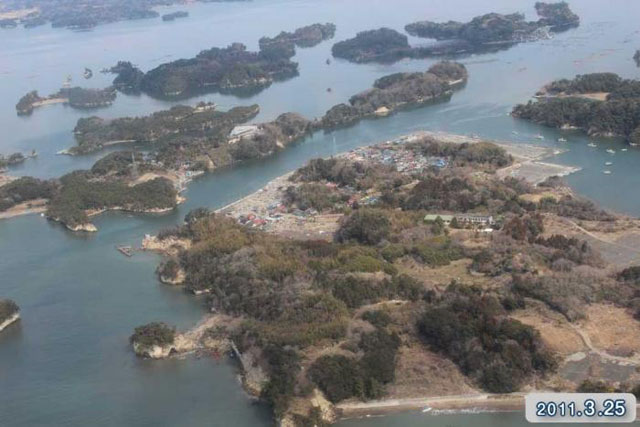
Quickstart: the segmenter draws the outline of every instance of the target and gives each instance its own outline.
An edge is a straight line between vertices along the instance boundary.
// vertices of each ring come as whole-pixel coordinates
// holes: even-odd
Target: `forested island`
[[[355,63],[378,62],[392,62],[405,58],[422,58],[440,55],[448,55],[486,51],[522,42],[536,40],[549,37],[549,32],[560,32],[579,25],[579,17],[572,12],[566,2],[554,3],[544,3],[538,2],[535,6],[540,20],[527,22],[523,14],[517,13],[507,15],[491,13],[477,17],[467,23],[451,21],[444,23],[425,21],[408,24],[404,29],[413,36],[435,39],[441,42],[429,46],[411,47],[406,36],[392,29],[382,28],[358,33],[354,38],[339,42],[334,45],[332,51],[334,57],[346,59]]]
[[[16,27],[20,22],[26,29],[50,23],[54,28],[59,27],[77,30],[85,30],[93,28],[98,25],[126,20],[147,19],[160,17],[159,13],[153,9],[159,6],[166,6],[181,2],[174,0],[95,0],[79,2],[71,0],[9,0],[0,5],[0,15],[7,14],[12,17],[4,20],[7,27]],[[205,2],[246,1],[250,0],[200,0]]]
[[[505,149],[490,142],[452,143],[432,137],[414,137],[356,150],[338,158],[317,159],[247,199],[215,213],[202,208],[188,213],[183,226],[162,231],[157,237],[146,239],[147,248],[165,251],[168,257],[157,269],[162,280],[207,298],[212,314],[192,332],[179,333],[168,325],[155,323],[137,328],[130,340],[139,356],[155,357],[208,348],[233,350],[243,368],[245,387],[271,404],[276,418],[287,425],[323,425],[364,400],[421,398],[479,392],[506,393],[524,389],[576,390],[590,374],[585,369],[577,379],[564,368],[575,362],[570,356],[584,349],[572,341],[586,313],[609,307],[630,327],[637,327],[638,305],[634,296],[638,270],[615,267],[577,231],[566,225],[577,221],[590,230],[639,226],[602,210],[571,193],[557,178],[536,186],[503,173],[515,160]],[[596,370],[593,378],[611,382],[609,374]],[[640,381],[637,372],[625,382],[627,389]]]
[[[156,153],[156,160],[171,168],[177,168],[186,162],[201,164],[201,170],[208,170],[241,159],[245,159],[277,150],[315,130],[326,130],[354,123],[366,117],[383,116],[403,107],[420,105],[449,97],[454,89],[462,87],[468,78],[466,68],[461,64],[445,61],[434,65],[426,73],[400,73],[387,76],[376,81],[373,88],[351,98],[349,105],[343,104],[336,105],[320,119],[312,121],[292,113],[284,114],[272,122],[255,126],[238,127],[254,117],[260,111],[257,105],[234,108],[226,112],[218,111],[213,104],[201,103],[195,107],[179,106],[144,117],[124,118],[105,120],[97,117],[79,119],[73,133],[78,144],[67,151],[71,154],[86,154],[116,143],[133,142],[152,144]]]
[[[110,70],[117,75],[113,83],[115,87],[126,92],[142,92],[157,98],[184,99],[198,94],[216,92],[242,94],[255,93],[267,87],[274,82],[298,76],[298,64],[290,59],[295,55],[295,46],[304,47],[314,46],[322,41],[334,37],[335,25],[329,24],[315,24],[298,29],[291,33],[284,32],[273,38],[260,38],[260,50],[256,52],[247,51],[246,46],[240,43],[234,43],[225,48],[212,48],[201,52],[194,58],[179,60],[163,64],[145,73],[133,66],[130,62],[121,61]]]
[[[19,308],[17,304],[13,301],[8,299],[0,299],[0,333],[7,327],[19,319]]]
[[[18,115],[29,115],[33,112],[35,108],[53,104],[62,103],[78,109],[90,109],[103,107],[111,105],[117,97],[115,87],[110,87],[103,89],[89,89],[77,87],[71,88],[61,88],[58,92],[42,98],[37,91],[32,91],[23,96],[16,105],[16,110]]]
[[[640,80],[623,79],[614,73],[595,73],[578,76],[572,80],[564,79],[552,82],[536,94],[536,100],[516,106],[511,113],[515,117],[530,120],[547,126],[566,129],[577,128],[583,130],[592,136],[624,136],[631,144],[640,144]]]
[[[383,77],[375,81],[373,88],[351,97],[348,104],[339,104],[331,108],[320,121],[321,128],[328,129],[352,124],[364,118],[374,116],[385,116],[400,108],[421,105],[450,97],[454,89],[464,86],[468,78],[467,70],[464,65],[458,63],[445,61],[436,64],[423,73],[397,73]]]

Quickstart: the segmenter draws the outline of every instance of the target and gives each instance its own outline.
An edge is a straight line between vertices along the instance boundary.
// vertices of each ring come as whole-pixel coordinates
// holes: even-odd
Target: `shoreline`
[[[16,322],[20,319],[20,315],[18,311],[12,315],[1,323],[0,324],[0,332],[1,332],[12,324]]]
[[[527,393],[520,392],[509,394],[491,394],[487,393],[462,395],[438,396],[420,398],[390,399],[365,402],[339,403],[335,406],[341,420],[374,416],[383,416],[420,410],[424,413],[431,415],[465,413],[512,412],[519,412],[524,411],[524,398]]]

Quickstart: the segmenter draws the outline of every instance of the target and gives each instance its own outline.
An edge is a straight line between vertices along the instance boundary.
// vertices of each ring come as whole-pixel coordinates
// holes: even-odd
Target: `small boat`
[[[613,173],[609,170],[605,170],[602,172],[606,175],[609,175]]]
[[[518,135],[520,134],[516,131],[512,131],[512,134],[517,135]]]
[[[331,59],[327,59],[326,62],[327,65],[330,65],[331,63]]]
[[[431,411],[433,409],[430,407],[425,407],[424,409],[423,407],[422,413],[426,413]]]
[[[567,139],[563,138],[558,138],[558,142],[567,142]]]
[[[621,149],[622,152],[626,152],[629,150],[626,148]]]
[[[615,154],[615,150],[611,149],[607,149],[606,152],[610,154]]]
[[[327,88],[326,92],[327,91],[329,93],[333,92],[332,91],[332,88]]]
[[[539,134],[535,136],[535,139],[542,140],[546,139],[545,138],[543,135]]]
[[[613,162],[607,162],[606,161],[605,166],[609,166],[613,165]]]
[[[589,147],[593,147],[593,148],[597,147],[597,144],[593,143],[589,143],[588,145]]]
[[[85,67],[84,75],[83,73],[85,79],[89,79],[92,78],[93,74],[93,71],[90,69]]]

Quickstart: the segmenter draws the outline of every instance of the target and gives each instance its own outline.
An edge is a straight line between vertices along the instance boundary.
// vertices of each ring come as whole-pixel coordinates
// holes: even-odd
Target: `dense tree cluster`
[[[516,391],[528,376],[537,373],[544,374],[555,369],[555,362],[540,340],[539,333],[532,328],[508,317],[499,301],[492,296],[483,294],[481,290],[458,285],[451,285],[443,295],[432,303],[428,305],[418,325],[420,333],[427,343],[435,349],[444,353],[460,366],[463,372],[474,378],[488,391],[499,393]]]
[[[392,381],[395,377],[395,360],[400,341],[398,336],[379,327],[376,331],[362,336],[358,346],[363,353],[362,357],[358,359],[341,355],[333,355],[323,356],[316,360],[309,370],[309,376],[325,394],[329,400],[335,403],[351,397],[370,399],[380,398],[383,393],[383,385]]]

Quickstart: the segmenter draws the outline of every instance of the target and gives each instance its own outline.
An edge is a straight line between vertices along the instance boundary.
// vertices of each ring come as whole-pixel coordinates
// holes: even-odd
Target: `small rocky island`
[[[175,330],[164,323],[158,322],[155,322],[135,328],[130,338],[130,342],[135,353],[141,357],[154,358],[162,358],[171,355],[175,350]]]
[[[17,115],[29,115],[33,112],[35,108],[53,104],[57,104],[61,103],[77,109],[91,109],[109,106],[113,103],[116,98],[116,91],[114,87],[102,89],[89,89],[78,87],[71,88],[62,88],[56,93],[42,98],[37,91],[32,91],[23,96],[16,105]]]
[[[295,46],[304,47],[314,46],[322,41],[333,37],[336,27],[332,24],[315,24],[298,29],[292,33],[284,32],[273,38],[260,38],[260,50],[256,52],[247,51],[245,44],[234,43],[225,48],[213,48],[200,52],[195,58],[179,60],[163,64],[145,73],[133,66],[129,62],[123,61],[111,69],[117,76],[113,83],[115,87],[127,92],[142,92],[157,98],[184,99],[198,94],[215,92],[243,94],[259,92],[274,82],[296,77],[298,73],[298,64],[290,59],[295,55]]]
[[[526,22],[524,15],[519,13],[505,15],[496,13],[491,13],[477,17],[467,23],[451,21],[444,23],[425,21],[408,24],[404,29],[412,36],[434,39],[439,42],[428,46],[411,47],[406,36],[392,29],[383,28],[358,33],[354,38],[336,43],[332,50],[333,56],[358,63],[375,62],[393,62],[405,58],[422,58],[440,55],[454,55],[464,53],[473,53],[496,49],[522,42],[548,38],[550,33],[563,31],[579,25],[579,17],[572,12],[566,2],[554,3],[545,3],[537,2],[536,11],[540,17],[539,21]]]
[[[630,144],[640,144],[640,111],[638,107],[640,99],[640,80],[623,79],[615,73],[594,73],[579,76],[572,80],[564,79],[552,82],[540,90],[536,95],[536,99],[525,104],[517,105],[512,112],[512,116],[536,122],[547,126],[564,129],[581,129],[593,136],[624,136]]]
[[[0,172],[9,166],[12,166],[20,164],[26,161],[27,157],[21,153],[17,152],[6,156],[0,154]]]
[[[19,320],[20,316],[19,312],[20,312],[18,305],[14,301],[7,299],[0,299],[0,332],[1,332],[10,325],[15,322]]]

